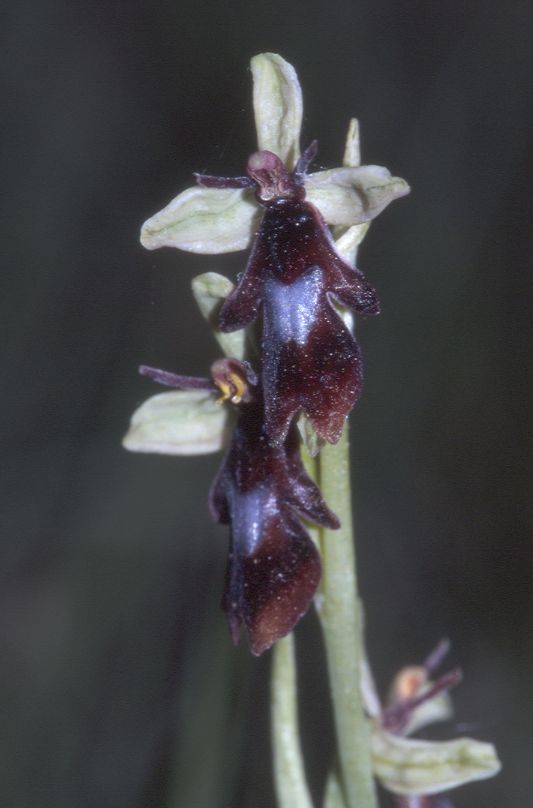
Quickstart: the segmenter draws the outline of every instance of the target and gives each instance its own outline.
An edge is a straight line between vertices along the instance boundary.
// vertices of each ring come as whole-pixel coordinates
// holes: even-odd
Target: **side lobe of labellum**
[[[294,414],[301,409],[308,416],[320,437],[333,444],[339,439],[344,420],[360,395],[362,384],[362,369],[359,348],[353,336],[335,310],[332,299],[364,315],[378,314],[379,304],[374,289],[368,284],[360,271],[347,265],[336,251],[328,231],[317,209],[305,200],[279,199],[267,206],[248,266],[239,284],[225,302],[220,313],[220,326],[223,331],[230,331],[252,322],[263,303],[263,330],[262,349],[264,361],[265,414],[267,434],[272,442],[283,443]]]
[[[282,484],[284,488],[284,495],[288,503],[292,507],[304,518],[311,522],[330,529],[338,529],[341,523],[337,516],[327,506],[318,487],[306,473],[302,463],[300,452],[300,442],[297,430],[294,425],[289,431],[284,447],[286,470],[286,482]]]
[[[259,655],[291,630],[308,609],[320,581],[321,569],[319,555],[301,521],[301,516],[331,528],[339,527],[338,519],[327,507],[314,483],[307,477],[299,459],[297,438],[292,429],[284,446],[271,446],[264,431],[262,405],[259,398],[254,403],[243,405],[228,453],[211,490],[210,506],[214,519],[231,525],[231,541],[222,606],[226,612],[233,640],[238,643],[241,623],[247,627],[252,653]]]

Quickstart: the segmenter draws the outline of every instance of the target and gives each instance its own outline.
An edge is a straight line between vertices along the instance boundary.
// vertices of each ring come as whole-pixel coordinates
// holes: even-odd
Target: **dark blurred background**
[[[165,250],[149,254],[138,245],[139,225],[191,182],[192,170],[236,174],[255,147],[248,58],[264,50],[277,51],[296,66],[305,94],[304,142],[318,138],[322,167],[338,165],[349,116],[361,118],[364,162],[383,164],[412,183],[412,196],[395,203],[372,225],[358,262],[380,293],[383,314],[357,328],[365,357],[366,389],[353,417],[353,457],[359,572],[366,608],[367,640],[378,684],[383,691],[398,666],[421,660],[443,635],[452,638],[449,666],[461,664],[466,678],[455,693],[456,721],[448,728],[496,742],[505,768],[498,778],[456,791],[456,806],[526,808],[532,804],[531,744],[531,558],[527,542],[527,403],[531,391],[527,340],[531,301],[526,291],[526,213],[532,185],[527,163],[530,132],[531,5],[521,2],[432,2],[380,0],[233,2],[163,0],[75,4],[62,0],[18,0],[4,16],[4,268],[3,272],[4,424],[0,636],[2,720],[1,804],[11,808],[269,808],[273,805],[268,734],[268,654],[258,660],[231,646],[219,604],[227,543],[226,531],[210,523],[205,495],[220,458],[175,458],[127,454],[119,445],[133,409],[155,389],[135,372],[140,362],[201,375],[218,352],[191,299],[190,278],[210,268],[236,277],[246,256],[196,256]],[[305,744],[314,788],[319,788],[331,751],[329,707],[316,620],[310,614],[298,630]]]

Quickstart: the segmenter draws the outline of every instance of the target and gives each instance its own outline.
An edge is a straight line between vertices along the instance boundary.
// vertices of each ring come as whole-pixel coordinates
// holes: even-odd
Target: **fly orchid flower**
[[[160,383],[186,391],[208,391],[211,395],[222,394],[218,401],[229,401],[238,407],[238,415],[228,451],[210,491],[210,511],[217,522],[230,525],[231,537],[222,607],[226,611],[233,641],[238,642],[242,622],[247,629],[252,653],[259,655],[291,630],[307,610],[318,588],[321,572],[319,555],[303,524],[303,519],[334,529],[340,525],[337,517],[328,509],[318,489],[304,471],[299,452],[299,441],[294,424],[282,444],[271,446],[264,428],[263,401],[260,382],[249,364],[235,359],[219,359],[211,367],[212,379],[181,376],[144,366],[139,371]]]
[[[283,444],[293,417],[299,410],[306,414],[320,439],[335,443],[339,438],[343,423],[361,392],[362,374],[360,354],[357,343],[334,306],[338,303],[366,316],[380,312],[376,294],[361,272],[348,264],[338,252],[326,224],[348,228],[368,222],[393,200],[408,193],[410,187],[383,167],[351,165],[311,174],[306,172],[316,153],[316,143],[299,156],[299,146],[302,110],[301,90],[294,69],[276,54],[263,54],[252,59],[255,116],[260,150],[249,158],[245,177],[223,178],[197,174],[198,186],[183,192],[142,227],[141,242],[149,249],[167,245],[199,253],[217,253],[245,249],[256,238],[245,274],[220,312],[220,330],[228,332],[244,328],[262,312],[263,324],[262,349],[265,429],[270,442]]]
[[[355,339],[334,307],[331,295],[339,303],[362,314],[378,314],[379,305],[375,292],[358,270],[348,265],[340,256],[317,208],[305,200],[304,180],[307,168],[317,151],[314,142],[300,158],[293,173],[289,174],[279,157],[268,151],[256,152],[248,161],[248,177],[229,179],[198,175],[198,183],[208,187],[232,187],[234,183],[254,188],[257,199],[266,208],[247,268],[234,292],[227,298],[220,312],[219,322],[222,332],[243,329],[254,320],[262,306],[263,320],[262,352],[265,407],[265,427],[271,441],[283,443],[295,413],[302,409],[321,439],[334,443],[338,440],[346,417],[360,394],[362,379],[360,353]]]
[[[433,723],[449,719],[453,711],[448,691],[462,680],[461,669],[455,669],[432,681],[432,677],[448,651],[450,642],[443,639],[421,665],[403,668],[394,678],[386,706],[381,708],[369,670],[365,664],[362,673],[362,684],[366,708],[373,719],[371,746],[374,772],[384,787],[393,794],[397,808],[454,808],[444,792],[470,782],[494,776],[501,768],[493,745],[465,737],[447,741],[429,741],[410,738],[411,734]]]

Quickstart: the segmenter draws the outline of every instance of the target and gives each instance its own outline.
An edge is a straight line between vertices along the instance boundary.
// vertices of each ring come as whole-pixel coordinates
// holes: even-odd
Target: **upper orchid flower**
[[[220,313],[219,321],[222,332],[242,329],[255,319],[262,306],[263,320],[262,352],[266,432],[272,442],[283,442],[295,413],[303,409],[320,438],[332,442],[338,441],[346,417],[359,395],[362,382],[360,354],[355,339],[334,307],[331,296],[338,302],[363,314],[375,314],[380,312],[376,294],[358,270],[348,265],[340,256],[317,208],[305,200],[304,181],[307,167],[317,151],[313,143],[298,161],[294,173],[290,174],[278,156],[268,151],[257,152],[249,158],[246,177],[230,179],[205,176],[198,176],[199,183],[210,187],[252,187],[265,211],[247,268],[238,286],[225,302]]]
[[[197,175],[200,186],[185,191],[143,226],[141,241],[147,247],[171,246],[208,254],[247,248],[255,234],[260,210],[264,213],[246,272],[219,314],[221,331],[232,331],[248,325],[263,310],[262,356],[266,432],[271,442],[282,444],[294,414],[302,409],[321,438],[334,443],[339,438],[344,420],[361,392],[362,374],[358,345],[335,309],[334,301],[366,315],[380,311],[376,294],[360,272],[341,259],[325,223],[350,228],[370,221],[392,200],[410,191],[406,183],[379,166],[358,166],[353,154],[345,154],[345,167],[309,174],[306,170],[317,152],[315,143],[300,157],[299,144],[302,108],[300,87],[294,69],[276,54],[264,54],[253,58],[255,112],[260,151],[249,157],[246,177],[224,178]]]

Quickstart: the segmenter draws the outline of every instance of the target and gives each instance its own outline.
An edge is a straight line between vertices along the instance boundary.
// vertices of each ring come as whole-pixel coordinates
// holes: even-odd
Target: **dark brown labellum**
[[[278,157],[269,152],[258,152],[249,159],[248,172],[256,186],[256,195],[265,211],[247,267],[238,285],[221,308],[219,323],[223,331],[237,330],[251,323],[262,311],[263,321],[262,345],[266,432],[271,442],[283,444],[294,415],[301,410],[306,414],[321,438],[332,443],[339,439],[345,419],[361,393],[362,371],[360,352],[355,339],[336,310],[335,302],[364,315],[379,314],[377,295],[360,271],[348,265],[337,252],[329,231],[317,209],[304,199],[303,175],[314,152],[313,144],[302,157],[294,173],[290,176]],[[218,187],[231,186],[232,181],[220,179]],[[206,178],[211,185],[217,178]]]
[[[231,542],[222,607],[226,610],[234,643],[239,640],[241,622],[247,627],[251,651],[257,656],[290,631],[307,610],[319,584],[321,572],[319,555],[303,524],[303,518],[334,529],[340,525],[338,519],[326,506],[317,487],[305,473],[300,459],[297,435],[293,426],[282,445],[271,445],[264,429],[262,400],[259,391],[253,403],[242,405],[229,450],[211,490],[210,505],[214,518],[231,526]]]

